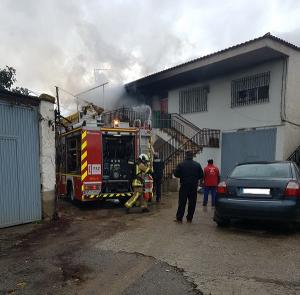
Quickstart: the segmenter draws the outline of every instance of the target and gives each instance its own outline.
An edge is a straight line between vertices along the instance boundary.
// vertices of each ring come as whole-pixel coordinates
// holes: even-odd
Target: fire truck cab
[[[151,129],[149,121],[142,125],[137,119],[131,127],[129,122],[123,123],[115,118],[110,126],[105,126],[98,117],[87,118],[78,114],[78,119],[59,135],[57,147],[58,161],[59,170],[57,174],[57,182],[60,195],[65,195],[73,201],[87,202],[90,201],[110,199],[118,199],[120,203],[124,203],[131,197],[133,193],[131,184],[134,176],[134,170],[135,162],[141,152],[148,154],[150,159],[153,160]]]

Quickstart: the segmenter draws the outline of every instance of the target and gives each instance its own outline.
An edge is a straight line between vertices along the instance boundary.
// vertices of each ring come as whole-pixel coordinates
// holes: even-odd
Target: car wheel
[[[119,203],[123,206],[125,206],[125,203],[130,199],[127,198],[125,199],[119,199]]]
[[[285,227],[287,231],[293,233],[297,231],[297,224],[296,222],[293,222],[286,224]]]
[[[220,219],[217,221],[216,222],[218,227],[223,227],[221,228],[228,227],[230,224],[230,219],[220,218],[222,219]]]
[[[228,218],[226,218],[218,216],[216,212],[215,212],[213,220],[216,222],[218,227],[226,227],[230,225],[230,219]]]

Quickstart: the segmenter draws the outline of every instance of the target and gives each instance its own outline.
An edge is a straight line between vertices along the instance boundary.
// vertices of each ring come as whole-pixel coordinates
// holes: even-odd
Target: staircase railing
[[[175,138],[171,138],[170,140],[166,142],[160,147],[158,149],[159,154],[165,163],[164,179],[171,178],[174,170],[179,163],[184,160],[186,150],[191,150],[195,156],[199,152],[205,147],[210,147],[219,148],[220,130],[210,129],[199,129],[199,131],[191,138],[185,141],[185,143],[181,144]]]
[[[288,159],[286,160],[295,162],[298,166],[299,168],[300,166],[300,145],[288,158]]]
[[[171,116],[171,128],[173,128],[182,133],[186,135],[186,137],[190,139],[191,138],[197,134],[200,130],[200,128],[195,125],[180,115],[176,113],[172,113]],[[178,123],[182,126],[181,130],[178,130],[176,124],[178,124]]]
[[[200,132],[201,129],[180,115],[176,113],[166,114],[162,113],[158,113],[153,119],[153,126],[154,128],[158,128],[163,130],[171,136],[173,137],[177,136],[180,140],[181,144],[185,142],[187,140],[193,138],[196,134]],[[196,140],[194,140],[194,144],[198,144]],[[178,135],[175,134],[178,133]]]
[[[171,138],[156,149],[156,153],[157,151],[159,155],[162,160],[165,161],[169,158],[169,156],[179,149],[182,145],[182,141],[179,137],[183,136],[179,134],[181,133],[176,133],[175,136],[171,136]]]

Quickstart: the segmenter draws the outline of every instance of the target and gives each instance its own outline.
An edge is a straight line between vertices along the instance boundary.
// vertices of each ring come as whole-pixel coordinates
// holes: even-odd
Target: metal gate
[[[222,133],[222,158],[221,165],[222,177],[226,177],[232,170],[237,163],[252,161],[271,161],[275,160],[276,142],[276,128],[270,129],[248,131],[245,131],[229,133]]]
[[[0,102],[0,227],[4,227],[33,221],[41,219],[41,204],[40,183],[39,160],[38,112],[36,107],[26,107]]]

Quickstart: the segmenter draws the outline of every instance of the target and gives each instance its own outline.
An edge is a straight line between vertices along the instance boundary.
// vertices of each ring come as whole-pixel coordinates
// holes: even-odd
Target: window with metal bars
[[[200,87],[188,88],[180,91],[179,94],[179,113],[182,114],[201,112],[207,111],[207,101],[208,89],[210,89],[206,86],[207,87]]]
[[[270,76],[270,72],[265,72],[235,80],[231,81],[231,108],[235,107],[249,105],[262,103],[269,102],[269,92]]]

